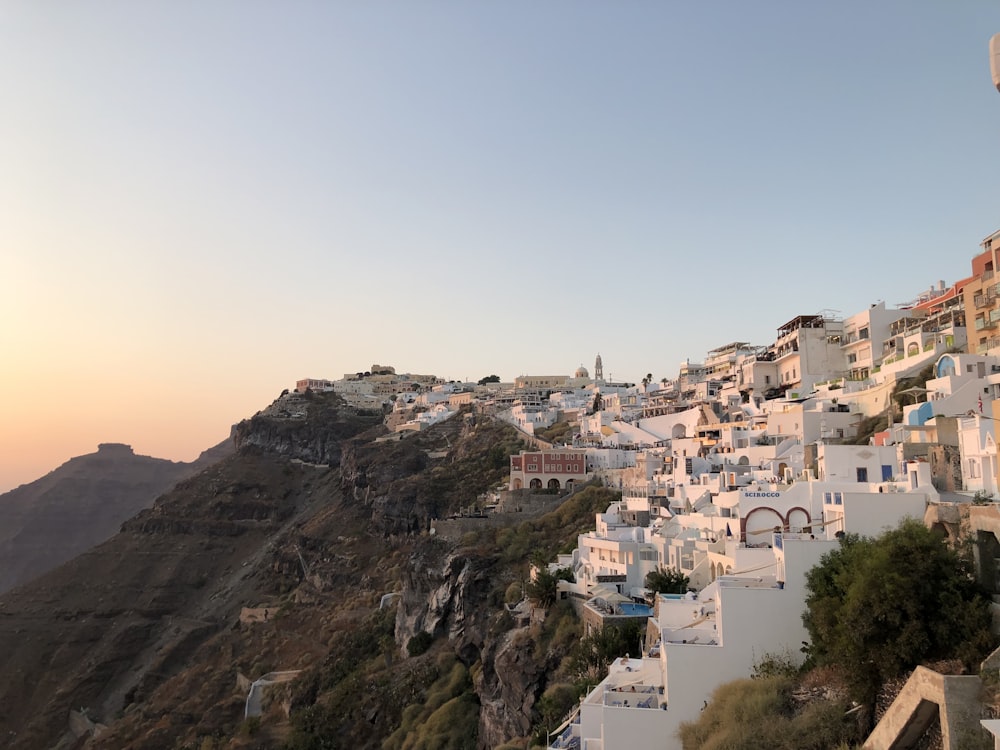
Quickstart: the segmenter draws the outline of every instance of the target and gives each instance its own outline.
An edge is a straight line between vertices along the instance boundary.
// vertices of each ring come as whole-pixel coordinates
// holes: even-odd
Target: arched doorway
[[[542,482],[540,478],[535,478],[530,481],[530,485],[529,485],[531,489],[542,489]]]
[[[776,527],[780,528],[784,526],[784,521],[781,515],[771,508],[763,507],[758,507],[749,512],[746,519],[746,543],[759,545],[764,544],[769,545],[771,541],[770,534]]]
[[[514,490],[518,490],[522,489],[523,486],[522,481],[520,478],[515,478],[513,481],[513,488]]]
[[[552,490],[556,490],[560,489],[560,484],[559,479],[553,478],[548,481],[548,489]]]
[[[810,526],[811,520],[808,513],[803,508],[794,508],[788,512],[788,526],[790,531],[805,532],[811,531]]]

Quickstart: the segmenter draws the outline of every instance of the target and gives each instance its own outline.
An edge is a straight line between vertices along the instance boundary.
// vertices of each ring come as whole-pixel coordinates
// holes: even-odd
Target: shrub
[[[756,680],[740,680],[722,685],[713,694],[712,699],[695,722],[682,724],[679,733],[684,750],[699,750],[703,748],[725,748],[729,750],[826,750],[842,743],[855,743],[858,739],[857,725],[850,716],[845,716],[847,705],[839,700],[817,700],[795,711],[791,695],[795,683],[787,677],[770,677]]]
[[[411,657],[420,655],[428,651],[433,643],[434,639],[433,635],[425,631],[421,631],[409,639],[407,646],[407,652]]]
[[[667,593],[682,594],[688,592],[689,578],[676,569],[662,566],[646,574],[645,581],[645,587],[657,593]]]
[[[806,613],[802,617],[810,636],[807,654],[818,665],[841,665],[849,677],[853,698],[871,707],[881,684],[929,660],[957,658],[972,669],[994,646],[988,600],[973,578],[971,561],[946,545],[941,537],[911,518],[877,539],[848,535],[841,539],[841,547],[827,554],[807,575]]]
[[[515,604],[521,601],[523,594],[522,584],[516,581],[510,584],[505,591],[504,600],[505,604]]]

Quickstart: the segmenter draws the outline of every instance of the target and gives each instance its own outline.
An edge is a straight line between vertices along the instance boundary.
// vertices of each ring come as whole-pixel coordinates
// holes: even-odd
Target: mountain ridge
[[[151,506],[154,500],[177,482],[231,453],[234,447],[230,438],[204,451],[193,462],[178,462],[136,454],[129,445],[120,443],[100,443],[96,452],[72,458],[38,479],[0,495],[0,594],[26,582],[71,559],[112,536],[123,522],[144,508]]]

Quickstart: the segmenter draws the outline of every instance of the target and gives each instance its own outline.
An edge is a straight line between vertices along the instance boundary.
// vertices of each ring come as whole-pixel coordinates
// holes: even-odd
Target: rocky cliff
[[[308,394],[284,394],[267,409],[237,424],[234,430],[234,441],[239,450],[246,452],[254,450],[295,459],[308,463],[339,466],[343,440],[373,428],[373,435],[384,434],[381,414],[359,412],[346,406],[342,398],[332,392]]]
[[[502,604],[506,588],[525,574],[525,554],[506,547],[520,532],[485,527],[456,544],[426,533],[428,520],[474,506],[506,473],[507,453],[520,445],[510,427],[463,415],[400,442],[376,442],[386,431],[331,399],[306,416],[261,413],[236,429],[236,454],[178,485],[121,527],[121,533],[84,555],[0,599],[0,733],[15,748],[78,747],[85,742],[88,748],[281,747],[401,748],[410,736],[430,737],[460,728],[483,749],[529,733],[551,658],[536,648],[538,626],[519,627]],[[266,700],[259,725],[243,722],[244,685],[265,673],[290,670],[302,673]],[[576,532],[569,517],[553,516],[543,530],[563,543]],[[73,734],[99,725],[108,727],[90,739]],[[395,608],[379,609],[387,592],[397,592]],[[409,650],[419,640],[426,654]],[[592,508],[579,515],[591,524]]]
[[[550,665],[536,658],[536,647],[530,627],[512,627],[506,610],[496,597],[497,585],[512,583],[511,572],[495,558],[487,558],[464,551],[449,550],[445,544],[424,546],[409,559],[395,621],[395,641],[404,646],[421,631],[447,640],[449,646],[466,664],[479,666],[475,673],[474,688],[481,707],[478,719],[477,748],[494,748],[510,739],[528,736],[532,725],[533,708],[545,684],[546,670]]]

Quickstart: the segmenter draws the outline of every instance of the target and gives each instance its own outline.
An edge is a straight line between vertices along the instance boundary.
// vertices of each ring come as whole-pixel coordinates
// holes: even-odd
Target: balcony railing
[[[1000,337],[993,337],[977,346],[977,353],[984,354],[990,350],[1000,348]]]

